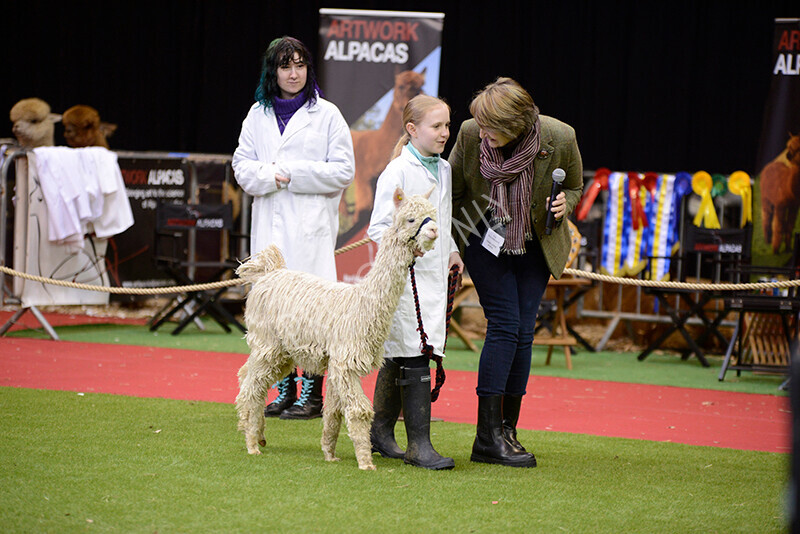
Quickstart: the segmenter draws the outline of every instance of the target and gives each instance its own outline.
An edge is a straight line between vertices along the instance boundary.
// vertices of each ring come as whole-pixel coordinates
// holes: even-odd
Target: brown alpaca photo
[[[408,71],[398,72],[395,77],[392,102],[380,128],[372,130],[351,130],[355,157],[355,177],[352,185],[354,196],[354,206],[352,216],[355,231],[369,218],[372,207],[375,185],[378,177],[389,162],[394,147],[403,132],[402,115],[403,109],[410,99],[421,93],[425,80],[425,69],[421,72]]]
[[[783,151],[764,167],[760,174],[761,207],[763,231],[765,241],[771,245],[772,252],[777,255],[781,250],[781,245],[785,245],[784,252],[790,252],[792,247],[791,240],[800,204],[800,135],[789,134],[789,138]]]

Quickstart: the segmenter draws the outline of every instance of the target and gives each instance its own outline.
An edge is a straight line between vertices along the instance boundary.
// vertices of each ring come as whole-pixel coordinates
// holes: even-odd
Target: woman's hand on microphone
[[[567,211],[566,198],[565,194],[562,190],[555,198],[551,205],[551,211],[554,215],[556,219],[560,219],[564,217]],[[547,202],[549,205],[550,201],[550,197],[548,197]]]

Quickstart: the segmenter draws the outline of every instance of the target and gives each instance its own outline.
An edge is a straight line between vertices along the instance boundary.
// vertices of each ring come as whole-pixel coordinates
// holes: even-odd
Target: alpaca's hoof
[[[258,449],[256,449],[252,450],[248,449],[248,453],[252,455],[258,455],[262,454],[260,450]]]
[[[263,447],[266,446],[266,440],[264,439],[262,439],[258,441],[259,445]]]
[[[336,462],[340,461],[340,458],[330,455],[326,455],[325,458],[326,461],[331,462]]]
[[[373,464],[368,464],[366,465],[359,465],[359,469],[364,470],[372,470],[372,471],[376,470],[376,466]]]

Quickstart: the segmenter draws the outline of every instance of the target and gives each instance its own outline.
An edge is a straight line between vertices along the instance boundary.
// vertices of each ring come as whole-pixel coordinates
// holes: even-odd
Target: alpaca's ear
[[[53,113],[48,114],[48,120],[54,123],[60,122],[62,118],[62,115]]]
[[[393,195],[394,204],[396,209],[400,207],[403,203],[405,199],[405,194],[401,188],[397,187]]]
[[[111,137],[118,127],[118,125],[112,123],[100,122],[99,129],[102,135],[106,137]]]
[[[430,190],[425,194],[422,196],[426,199],[429,199],[431,195],[435,189],[435,186],[432,186]]]

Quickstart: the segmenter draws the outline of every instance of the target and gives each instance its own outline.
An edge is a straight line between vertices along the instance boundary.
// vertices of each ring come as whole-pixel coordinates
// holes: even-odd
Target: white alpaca
[[[336,461],[335,449],[343,415],[352,441],[360,470],[374,470],[371,451],[370,429],[374,414],[372,407],[362,388],[360,378],[383,365],[384,344],[416,251],[425,252],[433,248],[438,232],[435,209],[427,199],[429,195],[404,198],[403,190],[397,189],[394,196],[396,209],[392,225],[385,232],[373,266],[367,276],[357,284],[333,282],[310,274],[285,269],[285,263],[278,247],[271,246],[241,265],[236,271],[243,281],[253,284],[246,301],[245,320],[248,330],[246,338],[252,353],[239,372],[240,391],[236,399],[240,430],[244,432],[248,454],[260,454],[259,445],[265,446],[264,427],[264,403],[268,387],[286,376],[296,366],[314,374],[328,373],[321,445],[326,461]]]

